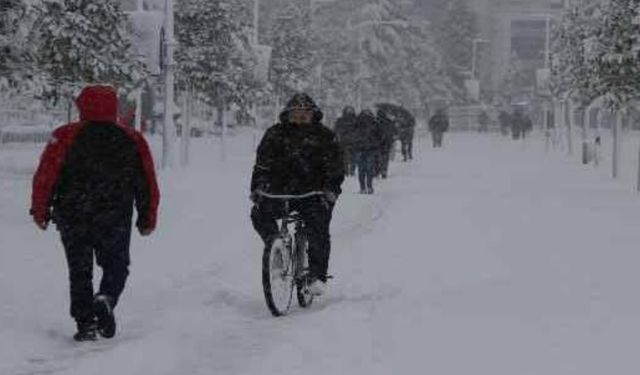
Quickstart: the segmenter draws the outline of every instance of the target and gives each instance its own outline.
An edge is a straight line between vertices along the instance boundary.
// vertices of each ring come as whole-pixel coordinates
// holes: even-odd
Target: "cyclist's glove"
[[[254,204],[258,204],[261,199],[261,197],[258,193],[259,189],[255,189],[257,190],[253,190],[250,194],[250,199]]]
[[[325,191],[324,193],[324,197],[329,204],[334,205],[336,202],[338,198],[337,194],[331,191]]]
[[[259,184],[252,190],[250,196],[250,200],[255,204],[259,204],[263,199],[263,197],[258,193],[261,192],[268,192],[269,190],[269,186],[265,184]]]

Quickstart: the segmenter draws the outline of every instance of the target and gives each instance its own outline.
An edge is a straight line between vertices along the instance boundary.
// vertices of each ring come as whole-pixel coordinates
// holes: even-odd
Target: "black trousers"
[[[410,138],[409,136],[401,138],[401,148],[404,161],[411,160],[413,159],[412,151],[413,149],[413,134]]]
[[[307,228],[309,247],[309,262],[310,272],[312,276],[326,282],[331,246],[330,225],[333,207],[321,197],[315,197],[291,202],[290,210],[299,212]],[[278,233],[277,220],[284,216],[284,203],[276,200],[264,199],[254,206],[251,213],[253,226],[266,244]]]
[[[378,167],[377,174],[386,177],[388,173],[389,165],[394,144],[392,143],[388,143],[381,146],[378,158],[377,157]]]
[[[444,134],[443,132],[435,131],[431,133],[434,147],[442,147],[443,142]]]
[[[355,167],[356,169],[355,160],[355,156],[353,150],[350,146],[343,146],[344,162],[346,175],[351,176],[355,175]]]
[[[376,173],[377,165],[377,158],[376,151],[361,151],[356,153],[356,162],[358,170],[358,175],[360,186],[361,191],[365,192],[373,189],[373,179]]]
[[[71,301],[70,314],[77,322],[85,322],[93,320],[93,303],[94,299],[93,276],[94,256],[98,265],[102,268],[103,273],[98,293],[110,297],[115,307],[124,289],[127,278],[129,274],[130,254],[131,222],[116,226],[90,225],[80,223],[73,225],[58,225],[64,247],[69,270],[70,292]]]

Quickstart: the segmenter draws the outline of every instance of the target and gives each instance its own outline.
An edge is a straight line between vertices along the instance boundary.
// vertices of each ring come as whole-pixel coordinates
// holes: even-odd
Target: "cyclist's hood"
[[[317,105],[309,95],[305,93],[297,93],[290,99],[285,108],[280,114],[279,118],[281,123],[286,124],[290,121],[288,119],[290,111],[294,108],[306,107],[313,111],[314,114],[312,122],[315,124],[319,124],[323,118],[323,113]]]

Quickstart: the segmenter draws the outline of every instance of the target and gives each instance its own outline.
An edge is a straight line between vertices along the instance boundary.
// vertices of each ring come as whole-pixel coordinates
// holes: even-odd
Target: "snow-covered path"
[[[197,161],[190,170],[162,174],[163,197],[160,228],[152,239],[134,238],[132,276],[118,312],[121,332],[114,340],[76,346],[69,338],[74,326],[67,316],[66,266],[56,232],[37,233],[26,214],[29,177],[19,163],[32,165],[32,153],[12,152],[19,160],[0,173],[0,374],[119,374],[179,375],[184,374],[378,374],[427,373],[437,375],[570,375],[632,374],[640,371],[635,348],[640,344],[639,253],[640,202],[631,192],[557,156],[545,157],[536,144],[525,147],[497,138],[453,134],[445,150],[433,150],[421,139],[416,160],[409,164],[394,163],[391,179],[379,183],[377,196],[357,196],[355,182],[349,180],[333,220],[334,248],[331,268],[336,277],[327,296],[307,311],[296,309],[286,318],[273,319],[264,305],[260,282],[260,243],[249,223],[248,181],[252,159],[250,136],[237,136],[227,161],[221,164],[214,140],[196,144]],[[9,151],[0,152],[5,164]]]

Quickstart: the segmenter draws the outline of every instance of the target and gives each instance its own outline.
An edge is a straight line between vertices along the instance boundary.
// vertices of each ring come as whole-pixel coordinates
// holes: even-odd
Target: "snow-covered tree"
[[[424,105],[433,99],[450,100],[456,95],[457,89],[450,78],[446,73],[444,59],[436,45],[430,28],[425,26],[410,25],[402,30],[401,36],[403,43],[403,50],[395,65],[401,73],[401,85],[396,84],[392,86],[398,92],[395,97],[400,97],[406,103],[415,103],[411,106]]]
[[[552,90],[557,97],[570,93],[581,102],[584,107],[600,95],[598,86],[598,80],[592,65],[593,59],[593,48],[601,31],[601,24],[602,10],[600,1],[587,1],[568,8],[563,15],[562,22],[555,28],[552,42],[551,75]]]
[[[25,43],[25,28],[24,21],[27,15],[27,6],[23,0],[0,0],[0,90],[5,91],[10,89],[17,90],[25,77],[29,75],[29,54],[27,43]]]
[[[518,92],[528,88],[531,86],[531,73],[524,64],[522,60],[518,57],[517,53],[513,52],[509,62],[509,66],[500,84],[498,101],[499,100],[504,107],[510,105],[512,97],[518,93]]]
[[[599,84],[600,94],[605,95],[605,102],[610,108],[617,110],[626,105],[629,101],[638,97],[640,93],[640,59],[636,45],[640,31],[640,25],[637,24],[639,0],[611,0],[605,9],[602,26],[595,45],[592,49],[592,62]]]
[[[458,87],[463,87],[464,79],[468,76],[465,74],[471,70],[472,58],[473,39],[478,35],[476,22],[476,15],[469,5],[467,0],[450,0],[444,14],[435,24],[437,32],[437,40],[439,45],[443,52],[448,73],[450,77]]]
[[[177,3],[176,26],[176,33],[179,44],[176,59],[178,66],[178,82],[183,89],[190,87],[217,107],[220,113],[229,103],[236,103],[242,107],[246,106],[255,83],[251,74],[255,61],[249,41],[249,34],[246,29],[246,4],[237,0],[184,0]]]
[[[278,96],[286,97],[297,91],[310,89],[312,77],[313,58],[311,46],[312,39],[309,9],[302,4],[292,2],[276,15],[271,33],[272,57],[270,79]]]
[[[614,109],[619,108],[638,96],[640,92],[640,58],[638,54],[638,39],[640,34],[639,9],[640,0],[611,0],[606,4],[593,0],[575,5],[565,13],[562,23],[555,34],[553,48],[552,76],[558,92],[575,91],[585,107],[598,97],[605,96],[607,105]]]
[[[443,69],[444,63],[439,50],[436,46],[432,30],[425,24],[410,22],[402,12],[398,3],[393,1],[357,0],[350,2],[332,3],[331,7],[327,7],[325,17],[314,22],[314,50],[323,52],[317,55],[314,64],[320,65],[321,79],[319,92],[330,92],[335,102],[346,104],[357,104],[370,105],[376,102],[389,100],[402,103],[409,107],[423,108],[431,98],[450,98],[454,87]]]
[[[126,29],[127,25],[126,16],[116,1],[66,0],[42,0],[34,6],[36,19],[30,40],[34,48],[34,57],[37,68],[45,74],[47,85],[43,90],[44,97],[56,101],[62,97],[68,96],[79,86],[85,83],[103,82],[123,87],[134,85],[145,76],[145,66],[133,53]]]

